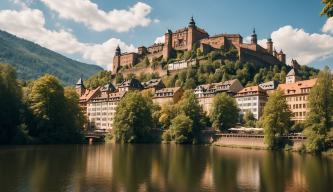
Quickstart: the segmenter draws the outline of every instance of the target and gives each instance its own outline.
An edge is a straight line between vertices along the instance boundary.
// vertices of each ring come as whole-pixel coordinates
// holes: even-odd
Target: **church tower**
[[[86,89],[85,88],[83,83],[82,76],[78,81],[75,86],[76,91],[79,96],[82,96],[84,93]]]
[[[255,29],[254,27],[253,32],[251,36],[251,44],[257,44],[257,35]]]
[[[291,69],[287,75],[286,78],[286,84],[289,84],[297,82],[296,81],[296,74],[294,69]]]

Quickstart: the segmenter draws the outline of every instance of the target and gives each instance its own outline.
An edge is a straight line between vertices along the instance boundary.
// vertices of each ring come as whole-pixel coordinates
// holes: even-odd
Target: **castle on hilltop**
[[[143,46],[139,47],[137,53],[133,52],[127,53],[122,53],[120,47],[117,47],[113,60],[113,65],[112,69],[113,73],[117,73],[120,68],[131,68],[138,64],[142,59],[147,57],[151,61],[156,58],[167,60],[172,57],[172,51],[190,51],[195,48],[200,49],[202,53],[206,54],[214,50],[227,51],[233,48],[233,49],[237,50],[239,61],[246,61],[258,63],[271,64],[276,64],[280,65],[286,63],[286,56],[281,49],[278,53],[274,48],[272,39],[267,39],[267,46],[265,49],[257,43],[257,35],[254,28],[251,38],[251,42],[247,43],[243,43],[243,37],[239,34],[222,34],[211,36],[203,29],[198,27],[197,26],[192,16],[187,27],[174,31],[168,30],[164,37],[164,43],[157,43],[147,47]]]

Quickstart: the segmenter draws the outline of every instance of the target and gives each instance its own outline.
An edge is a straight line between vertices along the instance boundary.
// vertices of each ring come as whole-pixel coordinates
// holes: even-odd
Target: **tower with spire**
[[[115,51],[115,56],[114,54],[113,60],[112,73],[116,74],[120,66],[121,58],[121,50],[118,44],[117,47]]]
[[[85,92],[86,89],[84,85],[82,75],[81,76],[79,80],[78,80],[75,86],[76,91],[79,96],[82,96]]]
[[[251,36],[251,44],[257,44],[257,35],[255,29],[254,27],[253,32]]]

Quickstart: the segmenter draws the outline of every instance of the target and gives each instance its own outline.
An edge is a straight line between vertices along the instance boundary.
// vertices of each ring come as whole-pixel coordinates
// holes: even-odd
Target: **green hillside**
[[[146,67],[149,67],[161,65],[162,68],[166,68],[167,64],[176,60],[193,59],[198,59],[201,61],[197,65],[189,68],[173,72],[165,76],[161,77],[167,87],[181,86],[185,89],[192,89],[199,85],[209,83],[215,83],[237,78],[244,86],[258,85],[258,84],[274,80],[284,84],[286,75],[292,67],[285,64],[276,65],[267,63],[247,62],[240,62],[237,57],[233,50],[225,52],[213,51],[206,55],[199,55],[194,52],[186,52],[176,58],[171,59],[167,62],[162,60],[158,61],[156,60]],[[92,88],[108,83],[106,82],[114,81],[118,83],[124,79],[135,77],[142,81],[146,81],[152,78],[157,78],[160,76],[156,73],[145,73],[134,75],[135,74],[122,75],[121,72],[114,77],[110,71],[101,71],[85,81],[86,86]],[[316,77],[319,71],[318,69],[317,69],[302,65],[296,71],[299,78],[303,80]]]
[[[102,70],[102,68],[95,65],[91,65],[72,60],[52,51],[42,47],[34,43],[17,37],[13,35],[6,32],[0,30],[0,63],[4,63],[9,64],[16,68],[18,74],[18,78],[22,80],[28,80],[35,79],[42,75],[47,73],[55,76],[59,78],[65,85],[73,84],[79,79],[81,75],[86,78],[89,77],[97,72]]]

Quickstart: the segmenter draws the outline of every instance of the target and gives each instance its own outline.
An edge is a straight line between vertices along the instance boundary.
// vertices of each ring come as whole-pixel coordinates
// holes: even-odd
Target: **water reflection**
[[[333,180],[333,160],[329,158],[291,153],[236,149],[202,146],[158,145],[90,145],[40,146],[8,147],[0,147],[0,192],[15,191],[33,192],[72,191],[229,191],[270,191],[274,192],[287,191],[331,191],[330,185]]]

